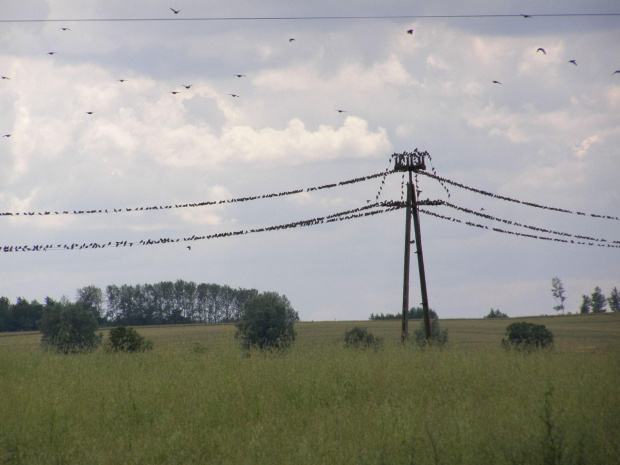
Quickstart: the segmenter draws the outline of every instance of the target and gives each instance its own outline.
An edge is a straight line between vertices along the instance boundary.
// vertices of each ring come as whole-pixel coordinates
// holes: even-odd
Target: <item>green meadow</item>
[[[154,351],[135,354],[107,354],[103,351],[67,356],[40,350],[40,333],[0,333],[0,464],[419,464],[618,464],[620,440],[620,314],[525,318],[548,327],[556,337],[555,350],[526,354],[503,351],[499,345],[507,325],[515,320],[440,320],[442,329],[449,330],[450,347],[443,350],[424,350],[400,343],[400,321],[328,322],[304,322],[296,324],[298,336],[292,349],[281,354],[242,353],[234,336],[234,325],[146,327],[136,329],[154,343]],[[358,324],[386,341],[379,351],[357,351],[342,348],[343,333]],[[410,320],[410,333],[420,324]]]

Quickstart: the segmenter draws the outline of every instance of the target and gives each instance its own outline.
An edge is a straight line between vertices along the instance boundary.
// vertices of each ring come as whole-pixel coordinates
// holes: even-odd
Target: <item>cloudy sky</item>
[[[599,286],[606,295],[620,283],[620,248],[599,247],[620,240],[620,221],[590,215],[620,216],[620,8],[615,0],[569,1],[290,1],[90,0],[24,0],[3,5],[0,21],[0,82],[0,136],[0,165],[0,209],[1,215],[0,294],[12,299],[74,298],[77,288],[183,280],[278,292],[287,295],[303,320],[364,320],[372,313],[400,313],[402,301],[405,210],[317,225],[185,242],[184,238],[256,229],[313,219],[402,197],[402,172],[318,191],[309,189],[391,170],[390,154],[419,149],[432,155],[426,171],[454,182],[498,195],[587,215],[537,208],[482,195],[420,174],[417,180],[422,199],[440,200],[488,216],[482,217],[447,206],[423,207],[445,218],[421,213],[421,229],[430,305],[442,318],[480,318],[495,307],[511,316],[554,314],[550,279],[560,277],[567,291],[566,310],[576,311],[583,296]],[[182,208],[158,208],[281,193],[300,189],[298,194],[238,202]],[[412,255],[410,305],[421,303],[416,261]],[[495,232],[491,228],[585,243],[581,245]],[[4,247],[55,245],[44,251],[4,252]],[[106,248],[64,250],[64,244],[110,244]],[[141,245],[140,240],[179,239],[165,244]],[[504,223],[501,219],[551,231],[547,233]],[[608,242],[578,239],[577,234]],[[71,214],[94,209],[103,213]]]

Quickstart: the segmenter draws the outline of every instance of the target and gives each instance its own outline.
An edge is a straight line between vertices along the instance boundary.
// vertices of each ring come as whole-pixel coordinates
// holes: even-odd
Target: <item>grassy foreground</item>
[[[97,353],[66,357],[37,350],[40,335],[1,336],[0,346],[0,463],[137,464],[221,463],[226,464],[274,464],[489,463],[614,463],[620,455],[620,352],[616,348],[617,329],[604,338],[595,329],[585,343],[577,337],[576,348],[527,355],[503,352],[497,344],[476,344],[447,323],[452,339],[464,339],[447,351],[423,351],[389,342],[381,352],[344,350],[337,340],[351,323],[305,323],[298,325],[299,338],[293,350],[281,355],[243,357],[232,336],[233,326],[146,328],[138,330],[156,343],[154,352],[130,355]],[[363,323],[378,335],[398,335],[399,322]],[[607,328],[619,319],[610,318],[600,325]],[[582,320],[596,326],[599,320]]]

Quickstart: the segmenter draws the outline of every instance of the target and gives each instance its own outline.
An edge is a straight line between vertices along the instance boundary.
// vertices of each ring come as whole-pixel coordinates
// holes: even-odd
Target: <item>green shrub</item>
[[[506,349],[512,349],[524,351],[539,349],[549,348],[553,347],[554,337],[552,333],[544,325],[525,322],[516,322],[507,326],[506,331],[507,339],[502,339],[501,345]]]
[[[383,346],[383,338],[377,338],[365,328],[356,326],[351,329],[344,332],[344,348],[361,349],[370,349],[377,350]]]
[[[433,347],[442,348],[446,346],[448,342],[448,329],[440,331],[439,320],[436,318],[431,318],[431,344]],[[430,344],[426,336],[424,320],[422,320],[419,328],[414,333],[414,341],[419,347],[424,348]]]
[[[109,352],[135,352],[151,350],[153,347],[153,343],[142,336],[133,328],[123,326],[119,326],[111,329],[109,333],[109,337],[106,343],[105,349]]]
[[[489,313],[482,318],[487,319],[504,318],[508,318],[508,315],[502,312],[498,309],[496,310],[492,308],[491,309]]]
[[[278,350],[288,348],[294,342],[296,335],[294,328],[294,322],[299,321],[299,317],[286,296],[273,292],[265,292],[254,297],[245,302],[242,316],[236,325],[237,329],[235,337],[240,339],[242,348],[246,350],[253,349],[261,349]]]
[[[41,319],[38,323],[42,336],[41,342],[44,348],[51,348],[65,354],[91,351],[101,343],[101,335],[94,334],[98,327],[96,319],[90,311],[84,309],[81,304],[66,304],[53,302],[46,306]]]

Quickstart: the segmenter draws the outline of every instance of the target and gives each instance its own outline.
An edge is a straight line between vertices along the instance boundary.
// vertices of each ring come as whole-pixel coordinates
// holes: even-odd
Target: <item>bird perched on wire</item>
[[[176,10],[172,8],[169,9],[176,15],[178,15],[179,14],[181,10]]]
[[[576,66],[577,66],[576,60],[569,60],[568,63],[570,63]]]
[[[539,47],[536,52],[536,53],[541,52],[546,55],[546,52],[544,48],[540,47]]]

